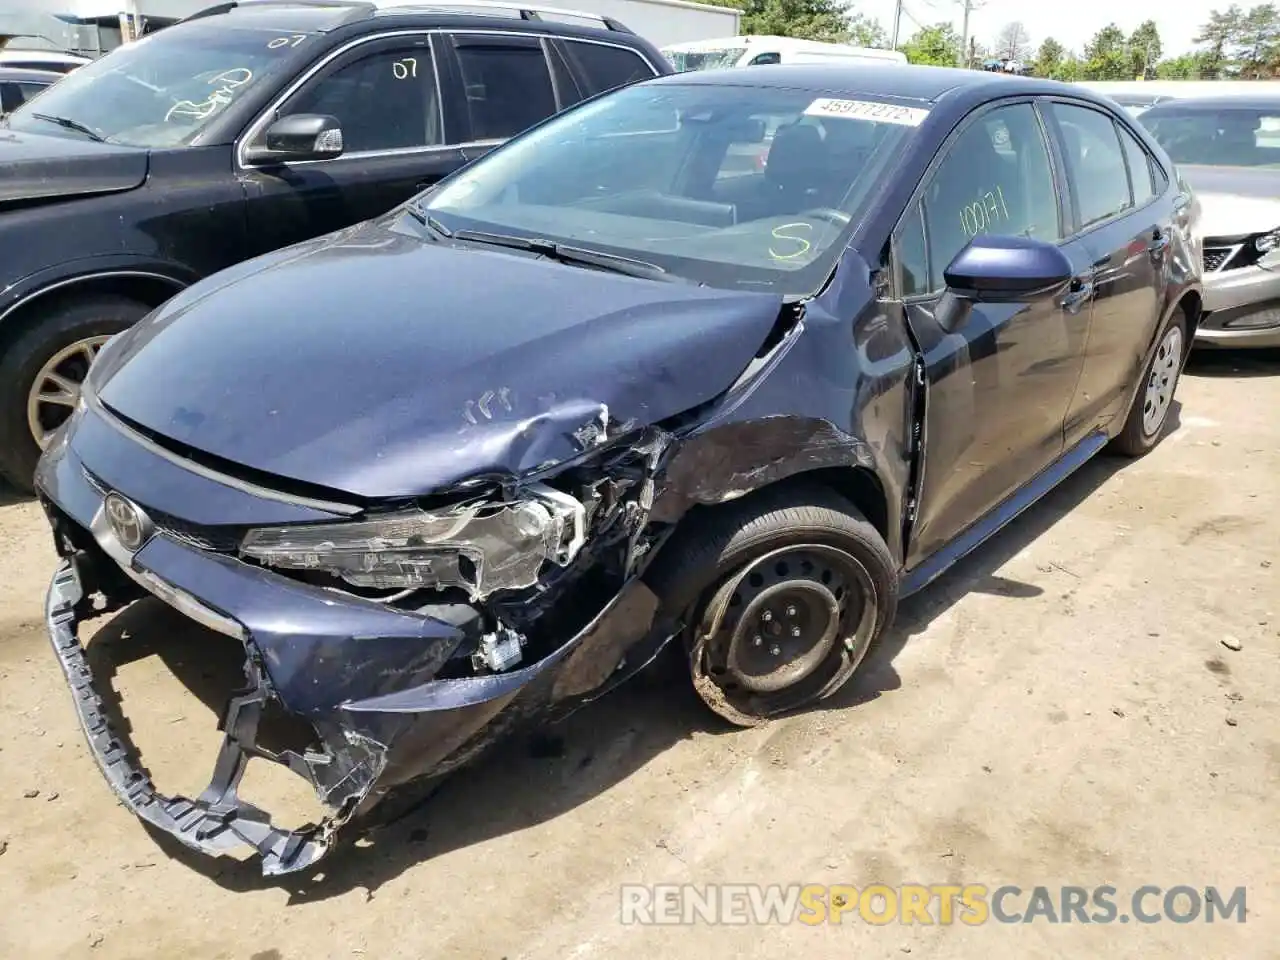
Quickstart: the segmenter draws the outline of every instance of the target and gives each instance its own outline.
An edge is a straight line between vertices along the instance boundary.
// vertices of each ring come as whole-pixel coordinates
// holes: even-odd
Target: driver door
[[[1060,298],[1032,299],[1026,302],[957,304],[947,297],[943,272],[952,259],[978,234],[1017,235],[1061,243],[1073,263],[1088,256],[1065,238],[1050,148],[1036,107],[1025,101],[981,109],[967,119],[946,144],[900,224],[894,242],[900,290],[911,329],[923,352],[926,393],[923,466],[907,560],[909,569],[956,538],[1062,454],[1064,422],[1081,368],[1089,315],[1087,303]]]
[[[425,32],[363,42],[327,64],[248,129],[242,143],[256,143],[272,120],[294,114],[324,114],[336,117],[343,131],[344,154],[332,159],[278,163],[260,167],[243,167],[243,149],[236,151],[247,196],[251,255],[261,254],[378,216],[437,182],[464,162],[460,148],[446,144],[431,35]]]

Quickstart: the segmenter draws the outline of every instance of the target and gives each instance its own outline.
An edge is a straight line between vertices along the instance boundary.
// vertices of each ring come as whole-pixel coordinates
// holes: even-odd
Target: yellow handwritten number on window
[[[796,222],[779,225],[770,232],[773,238],[797,245],[796,249],[785,249],[780,252],[771,245],[768,252],[772,258],[778,260],[788,260],[800,258],[808,253],[812,248],[812,243],[803,237],[795,235],[796,231],[807,232],[812,230],[812,224],[805,222]]]

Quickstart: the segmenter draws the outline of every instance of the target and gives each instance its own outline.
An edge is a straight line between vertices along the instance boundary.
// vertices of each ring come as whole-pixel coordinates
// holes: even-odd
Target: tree
[[[854,12],[849,17],[848,42],[858,46],[867,47],[888,48],[890,44],[890,39],[883,25],[873,18]]]
[[[1112,23],[1102,28],[1085,47],[1084,60],[1081,71],[1084,79],[1095,80],[1115,80],[1132,79],[1131,64],[1126,47],[1126,39],[1124,34],[1116,24]]]
[[[960,48],[961,39],[950,22],[943,22],[918,30],[901,48],[911,63],[940,66],[952,66],[956,63]]]
[[[1205,48],[1202,63],[1208,77],[1217,77],[1226,65],[1230,54],[1240,34],[1244,16],[1238,5],[1233,4],[1225,11],[1211,10],[1209,21],[1203,25],[1193,41],[1197,45]]]
[[[1066,54],[1065,50],[1061,44],[1050,36],[1042,42],[1036,55],[1033,67],[1035,75],[1042,77],[1053,77],[1060,66]]]
[[[1028,58],[1031,52],[1030,39],[1024,25],[1018,21],[1014,21],[1003,27],[998,35],[993,47],[993,53],[998,57],[1013,60],[1024,60]]]
[[[1049,77],[1053,79],[1065,82],[1074,82],[1082,78],[1084,72],[1082,63],[1074,54],[1067,53],[1059,62],[1057,66]]]
[[[1251,8],[1240,21],[1238,30],[1232,38],[1244,73],[1255,78],[1269,77],[1277,60],[1278,46],[1280,42],[1280,16],[1272,3],[1265,3]]]
[[[837,0],[725,0],[726,4],[742,10],[741,30],[745,34],[776,35],[832,42],[848,42],[851,35],[851,22],[847,14],[845,5]]]
[[[1202,74],[1204,54],[1191,53],[1161,61],[1156,67],[1156,75],[1159,80],[1201,80]]]
[[[1128,43],[1132,68],[1130,72],[1131,76],[1148,79],[1162,56],[1162,46],[1158,28],[1155,20],[1147,20],[1138,26],[1130,36]]]

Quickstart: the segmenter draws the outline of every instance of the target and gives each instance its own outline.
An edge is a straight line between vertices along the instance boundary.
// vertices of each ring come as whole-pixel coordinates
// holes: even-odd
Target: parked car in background
[[[1177,164],[1180,171],[1196,192],[1202,211],[1201,223],[1204,269],[1204,316],[1196,338],[1197,345],[1225,347],[1280,347],[1280,92],[1268,95],[1187,98],[1158,104],[1142,114],[1141,121]]]
[[[77,71],[6,119],[0,181],[0,230],[6,249],[0,260],[0,475],[28,490],[39,450],[73,410],[86,369],[102,344],[190,283],[241,260],[381,214],[512,135],[578,101],[617,86],[672,71],[656,48],[611,20],[494,3],[451,3],[449,9],[339,0],[322,4],[260,1],[219,6],[123,47]]]
[[[62,78],[64,74],[48,71],[0,67],[0,119]],[[4,164],[4,154],[0,151],[0,165]]]
[[[820,63],[894,63],[906,65],[906,55],[897,51],[775,36],[748,35],[695,41],[665,46],[661,50],[678,72],[760,65]]]
[[[825,698],[846,684],[893,619],[899,597],[921,589],[1104,448],[1138,457],[1160,442],[1199,312],[1199,258],[1190,252],[1189,200],[1165,153],[1113,103],[1051,82],[934,67],[819,65],[679,74],[625,87],[542,124],[383,217],[234,266],[186,291],[105,347],[70,423],[44,453],[37,480],[61,559],[48,596],[47,625],[92,750],[122,804],[202,852],[254,849],[269,874],[301,869],[325,854],[342,825],[412,785],[444,776],[523,722],[594,699],[644,666],[674,637],[699,696],[727,721],[748,726]],[[239,647],[248,683],[227,691],[224,741],[209,787],[193,800],[158,793],[114,723],[78,640],[81,623],[151,593]],[[328,811],[325,822],[292,832],[239,798],[245,763],[278,761],[309,782]],[[765,169],[723,175],[736,145],[756,142],[774,129]],[[290,741],[259,742],[257,722],[292,714]]]
[[[6,47],[0,50],[0,68],[9,69],[30,69],[67,74],[93,61],[89,58],[76,54],[50,50],[36,49],[18,49]]]
[[[1124,107],[1129,114],[1136,117],[1157,104],[1171,101],[1177,98],[1167,94],[1148,93],[1117,90],[1108,94],[1112,100]]]

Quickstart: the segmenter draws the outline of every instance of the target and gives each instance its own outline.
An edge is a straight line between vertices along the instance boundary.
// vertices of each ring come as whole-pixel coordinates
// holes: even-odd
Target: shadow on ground
[[[675,744],[697,733],[732,736],[733,729],[709,712],[667,662],[659,661],[627,685],[539,733],[519,735],[498,747],[477,764],[453,775],[428,799],[391,824],[362,833],[349,829],[345,842],[311,872],[279,878],[262,878],[256,861],[214,860],[192,852],[165,834],[152,833],[165,851],[227,889],[241,892],[275,886],[289,891],[291,903],[323,900],[360,887],[370,894],[419,862],[551,820],[621,782]],[[1089,462],[1040,503],[926,589],[903,602],[894,625],[848,685],[816,709],[850,709],[901,688],[894,661],[909,640],[922,632],[966,593],[977,592],[1028,598],[1039,596],[1042,588],[998,575],[997,570],[1086,499],[1128,461],[1104,457]],[[212,646],[205,631],[152,600],[133,605],[100,630],[88,646],[101,691],[110,698],[110,677],[121,660],[156,654],[189,689],[218,713],[241,670],[238,644]],[[191,657],[192,650],[209,651],[209,656]],[[1177,404],[1169,428],[1177,430]]]
[[[2,507],[29,502],[33,499],[31,495],[18,491],[9,484],[2,478],[0,478],[0,507]]]
[[[1280,375],[1280,349],[1255,349],[1251,350],[1233,349],[1199,349],[1192,352],[1184,374],[1191,376],[1242,378],[1273,376]]]

